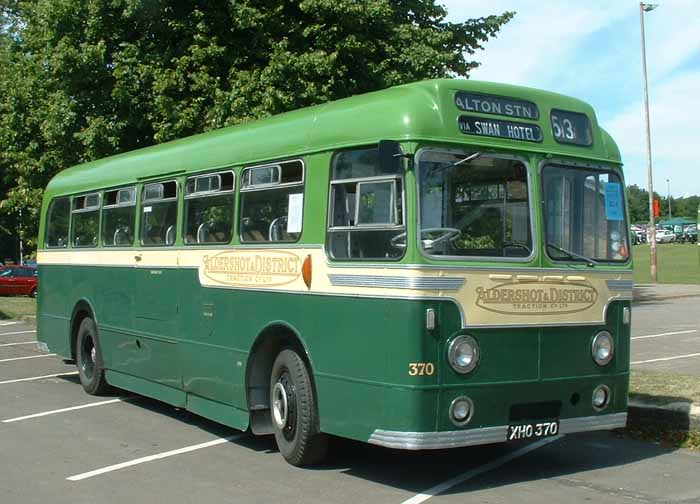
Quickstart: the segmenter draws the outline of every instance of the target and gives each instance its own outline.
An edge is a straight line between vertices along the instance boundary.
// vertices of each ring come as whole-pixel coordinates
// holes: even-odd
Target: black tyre
[[[93,395],[104,395],[109,391],[109,387],[105,379],[102,358],[98,341],[96,325],[92,319],[88,317],[82,321],[78,330],[76,345],[76,361],[82,386],[87,393]]]
[[[328,442],[327,436],[321,432],[317,405],[312,381],[304,361],[294,350],[285,349],[277,356],[272,369],[270,391],[270,399],[272,422],[275,438],[280,452],[289,463],[296,466],[304,466],[316,464],[322,461],[326,454]]]
[[[33,288],[29,294],[31,298],[37,298],[37,288]]]

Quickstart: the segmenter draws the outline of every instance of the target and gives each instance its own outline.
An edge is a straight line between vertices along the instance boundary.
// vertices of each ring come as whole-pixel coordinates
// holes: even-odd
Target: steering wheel
[[[460,236],[461,232],[459,229],[446,227],[437,227],[433,228],[421,229],[421,239],[424,249],[432,249],[435,245],[445,241],[454,239]],[[391,245],[397,248],[406,248],[406,231],[393,237],[390,241]],[[442,232],[437,238],[433,239],[423,238],[424,234],[436,233],[437,232]]]
[[[521,243],[515,242],[504,242],[503,241],[502,246],[504,250],[507,247],[518,247],[523,249],[527,251],[528,255],[533,251],[528,246]]]
[[[427,228],[421,230],[421,239],[423,243],[423,248],[428,249],[433,248],[437,244],[444,242],[448,240],[452,240],[460,236],[461,232],[459,229],[447,227],[438,227],[434,228]],[[437,238],[433,239],[427,239],[423,238],[423,234],[435,233],[436,231],[441,233]]]

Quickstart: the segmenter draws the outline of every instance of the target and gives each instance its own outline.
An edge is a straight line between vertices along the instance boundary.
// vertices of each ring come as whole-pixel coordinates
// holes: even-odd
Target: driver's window
[[[339,152],[333,157],[330,196],[328,242],[328,250],[333,259],[396,259],[401,257],[406,247],[406,236],[403,213],[403,173],[381,173],[377,148],[366,148]]]
[[[357,211],[357,225],[393,225],[397,224],[395,204],[396,180],[391,181],[373,182],[361,182],[357,184],[358,192]]]

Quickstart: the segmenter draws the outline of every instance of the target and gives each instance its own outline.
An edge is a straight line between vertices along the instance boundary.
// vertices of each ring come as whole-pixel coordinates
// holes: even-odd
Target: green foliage
[[[35,237],[42,190],[54,174],[67,166],[220,127],[412,81],[456,75],[466,76],[478,63],[468,59],[513,16],[512,12],[454,23],[445,22],[446,11],[433,0],[282,0],[275,2],[256,0],[185,2],[173,0],[0,0],[0,232],[15,234],[18,207],[26,208],[24,222],[28,238]]]
[[[645,223],[649,221],[649,192],[646,190],[636,185],[631,185],[627,187],[627,193],[630,217],[630,223]],[[671,216],[676,217],[686,217],[695,221],[700,201],[700,196],[690,196],[688,197],[675,198],[671,197]],[[669,218],[669,212],[668,197],[662,197],[655,190],[654,194],[655,198],[659,200],[660,220],[664,220]]]

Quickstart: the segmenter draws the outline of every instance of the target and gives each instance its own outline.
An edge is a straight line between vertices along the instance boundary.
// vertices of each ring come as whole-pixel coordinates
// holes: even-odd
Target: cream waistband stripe
[[[444,299],[456,303],[460,309],[463,327],[487,327],[603,324],[610,301],[631,299],[632,271],[581,271],[574,275],[553,275],[552,270],[541,268],[522,268],[522,274],[504,275],[496,268],[479,270],[472,267],[460,269],[448,263],[443,270],[435,266],[406,265],[405,270],[376,264],[336,264],[329,262],[322,247],[299,247],[281,249],[244,247],[217,249],[137,249],[74,251],[39,251],[39,264],[87,265],[143,268],[158,272],[173,268],[196,269],[200,284],[204,287],[364,297],[423,299]],[[157,281],[166,275],[149,275],[147,281]],[[307,287],[304,270],[311,280]]]

